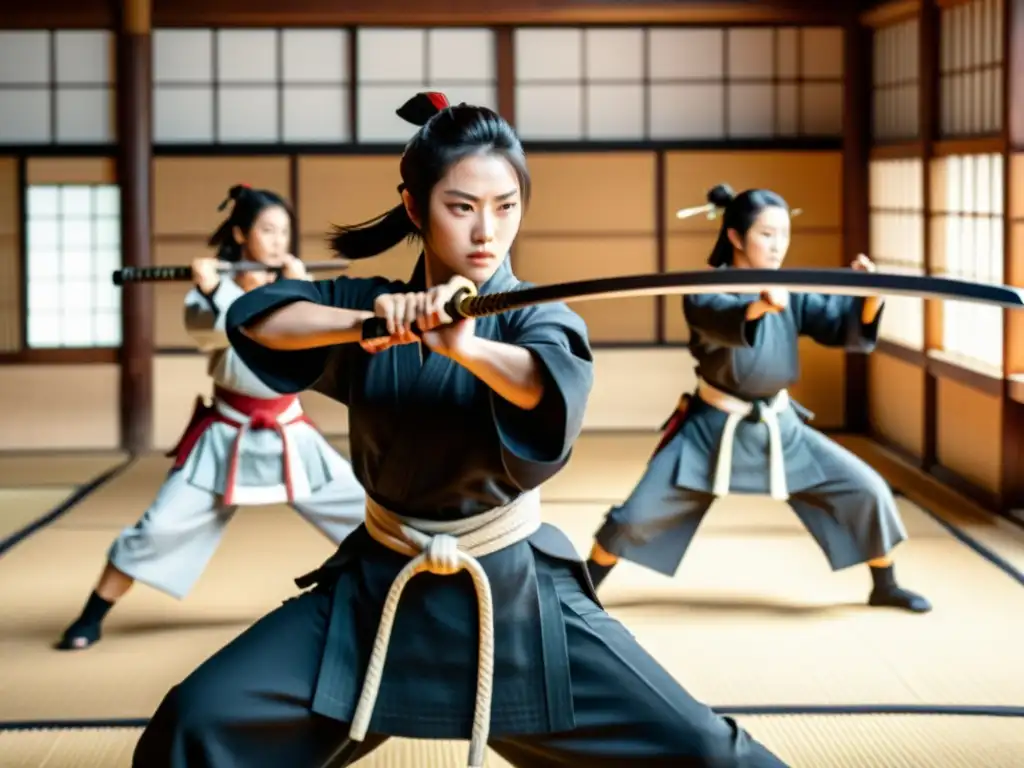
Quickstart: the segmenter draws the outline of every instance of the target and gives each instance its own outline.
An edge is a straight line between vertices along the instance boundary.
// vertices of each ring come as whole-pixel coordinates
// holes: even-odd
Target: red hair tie
[[[418,93],[397,110],[396,114],[404,120],[414,125],[423,126],[433,117],[451,105],[444,93],[431,91]]]
[[[450,106],[450,103],[445,95],[439,92],[427,92],[426,96],[439,112]]]

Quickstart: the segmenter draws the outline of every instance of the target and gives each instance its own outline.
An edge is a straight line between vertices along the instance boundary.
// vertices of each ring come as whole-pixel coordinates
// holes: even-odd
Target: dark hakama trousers
[[[142,768],[317,768],[342,745],[341,755],[332,768],[353,764],[388,740],[386,734],[369,734],[364,743],[347,742],[348,724],[312,713],[311,706],[330,621],[332,598],[328,589],[318,587],[284,603],[207,661],[165,697],[137,745],[132,766]],[[576,729],[565,733],[491,736],[490,747],[518,768],[566,766],[577,768],[648,767],[781,768],[786,765],[729,718],[720,716],[690,696],[637,642],[624,626],[608,615],[576,584],[561,584],[559,590],[566,631]],[[575,582],[576,577],[566,569],[558,578]]]

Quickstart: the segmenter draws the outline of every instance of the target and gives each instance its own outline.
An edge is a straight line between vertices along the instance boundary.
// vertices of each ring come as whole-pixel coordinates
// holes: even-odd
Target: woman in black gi
[[[349,259],[383,253],[408,236],[422,236],[423,252],[409,282],[348,278],[311,282],[281,280],[237,299],[228,315],[229,336],[247,365],[278,392],[315,389],[349,406],[353,468],[367,491],[367,519],[317,571],[297,581],[308,590],[260,620],[168,693],[141,738],[133,758],[136,768],[299,768],[349,765],[392,737],[471,740],[471,765],[480,766],[486,743],[516,766],[716,766],[774,768],[784,764],[736,724],[696,701],[597,603],[583,563],[562,531],[541,522],[537,487],[566,465],[592,386],[592,357],[583,320],[564,305],[554,303],[451,325],[442,308],[455,291],[470,282],[482,295],[521,287],[507,260],[531,191],[522,146],[510,125],[491,110],[465,105],[449,107],[441,94],[419,94],[398,112],[421,127],[400,160],[402,203],[378,219],[337,233],[335,249]],[[359,344],[362,322],[374,316],[387,318],[389,339]],[[411,561],[432,572],[413,578],[397,606],[386,598],[394,583],[404,584]],[[378,629],[394,617],[390,650],[372,654]],[[484,652],[493,640],[493,677]]]
[[[598,586],[621,558],[673,576],[714,498],[733,492],[763,494],[788,502],[824,552],[834,571],[867,562],[874,584],[867,603],[921,612],[932,609],[927,599],[897,585],[890,553],[907,535],[890,488],[878,473],[857,457],[804,422],[808,414],[789,399],[786,389],[800,378],[798,338],[805,335],[824,345],[865,353],[875,348],[882,308],[882,299],[795,293],[775,288],[757,294],[705,294],[684,296],[683,311],[691,331],[690,350],[698,363],[698,389],[683,399],[645,473],[626,502],[608,511],[587,563],[593,583]],[[711,267],[777,269],[783,264],[790,242],[790,212],[785,200],[770,190],[749,190],[737,196],[724,184],[710,190],[706,210],[723,209],[721,229],[709,261]],[[863,254],[852,265],[854,269],[873,270],[874,266]]]

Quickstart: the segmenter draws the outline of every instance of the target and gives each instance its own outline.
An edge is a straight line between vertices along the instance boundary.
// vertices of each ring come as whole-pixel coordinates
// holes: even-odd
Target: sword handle
[[[129,267],[128,266],[114,271],[112,275],[113,285],[120,286],[128,283],[151,282],[165,282],[192,281],[192,269],[188,266]]]
[[[155,267],[124,267],[113,272],[112,279],[114,285],[121,286],[127,283],[150,282],[191,282],[193,278],[192,266],[157,266]],[[265,271],[280,274],[283,267],[266,265],[258,262],[244,261],[223,265],[217,269],[221,275],[229,275],[252,271]],[[332,260],[305,264],[306,271],[310,273],[326,271],[343,271],[349,267],[349,260],[339,258]]]
[[[473,303],[479,298],[474,290],[464,287],[459,289],[445,305],[444,310],[452,318],[454,322],[476,316],[473,312]],[[385,318],[371,317],[364,321],[362,327],[362,340],[367,340],[379,338],[387,338],[389,335]],[[412,331],[418,336],[422,334],[414,324]]]

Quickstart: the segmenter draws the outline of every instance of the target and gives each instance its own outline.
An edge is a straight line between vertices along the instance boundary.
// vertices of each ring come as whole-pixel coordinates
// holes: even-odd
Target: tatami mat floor
[[[124,461],[126,455],[119,451],[103,452],[72,452],[62,453],[0,454],[0,488],[29,488],[43,486],[81,486]]]
[[[737,720],[792,768],[1019,768],[1021,761],[1020,721],[1012,718],[909,715],[859,715],[855,716],[743,716]],[[0,733],[0,767],[5,768],[129,768],[139,730],[124,728]],[[359,768],[461,768],[465,763],[465,745],[459,743],[392,740],[358,763]],[[510,764],[491,752],[485,761],[486,768],[510,768]]]
[[[904,583],[929,595],[937,609],[925,617],[865,607],[870,580],[864,568],[833,573],[787,506],[759,498],[730,498],[714,506],[676,578],[667,579],[626,563],[610,576],[602,593],[606,605],[693,694],[716,706],[901,705],[1024,706],[1024,665],[1020,661],[1020,639],[1024,634],[1024,587],[963,543],[919,506],[900,500],[911,538],[898,552],[897,572]],[[181,604],[140,586],[111,613],[104,642],[84,653],[60,654],[49,646],[77,611],[92,585],[113,536],[146,508],[168,468],[168,459],[154,455],[136,461],[65,514],[0,556],[0,721],[147,718],[168,687],[255,619],[295,592],[291,579],[328,555],[333,547],[286,507],[248,508],[239,513],[195,591]],[[1010,754],[1024,755],[1024,726],[1021,719],[918,715],[744,716],[743,723],[794,766],[1011,766]],[[568,469],[543,489],[546,518],[564,529],[583,553],[606,508],[624,497],[640,475],[656,436],[585,436]],[[136,731],[0,732],[0,766],[127,766]],[[425,768],[461,764],[465,746],[392,741],[364,763],[369,768]],[[1011,525],[1004,530],[972,518],[968,522],[1008,559],[1024,552],[1024,533]],[[37,503],[37,497],[11,495],[10,507]]]

